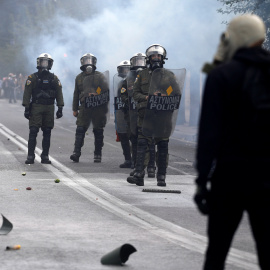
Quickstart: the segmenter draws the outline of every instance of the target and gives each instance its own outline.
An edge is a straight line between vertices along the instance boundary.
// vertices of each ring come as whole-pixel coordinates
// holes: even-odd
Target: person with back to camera
[[[269,127],[270,111],[270,52],[262,48],[266,33],[265,25],[259,16],[248,14],[233,18],[228,25],[226,32],[222,34],[217,53],[215,57],[219,62],[209,73],[205,85],[199,127],[199,132],[196,159],[196,166],[198,173],[196,181],[197,190],[194,196],[195,203],[202,214],[208,215],[208,245],[205,257],[204,270],[220,270],[225,268],[225,261],[235,233],[245,211],[247,212],[256,246],[260,268],[266,270],[270,269],[269,251],[270,235],[270,180],[269,176],[270,158],[270,131]]]

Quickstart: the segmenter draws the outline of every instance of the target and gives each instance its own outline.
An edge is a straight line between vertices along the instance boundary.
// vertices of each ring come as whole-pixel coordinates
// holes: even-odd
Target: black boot
[[[42,127],[43,134],[42,147],[43,150],[41,156],[41,163],[46,164],[51,164],[51,161],[49,159],[49,152],[50,144],[51,132],[51,128],[47,127]]]
[[[103,142],[104,136],[103,134],[104,130],[102,129],[93,129],[93,131],[95,139],[95,146],[94,157],[94,161],[95,163],[99,163],[101,162],[102,154],[102,148],[104,144]]]
[[[131,168],[132,162],[131,160],[125,160],[124,163],[120,164],[119,167],[122,168]]]
[[[165,180],[166,176],[165,175],[161,175],[157,174],[157,186],[166,186],[166,184]]]
[[[129,178],[128,176],[127,178],[127,182],[131,184],[136,184],[137,180],[138,179],[134,178],[135,170],[133,170],[130,174]],[[143,171],[141,176],[143,179],[145,175],[145,171]]]
[[[147,146],[147,139],[139,139],[138,141],[137,154],[137,158],[134,175],[133,176],[133,180],[128,180],[129,178],[126,180],[130,183],[134,183],[139,186],[144,186],[144,173],[145,175],[144,168],[144,163]]]
[[[86,131],[84,127],[80,126],[78,126],[76,130],[75,138],[74,149],[73,154],[69,158],[75,162],[79,162],[79,159],[81,155],[81,149],[84,143],[85,133]]]
[[[122,168],[131,168],[131,155],[130,148],[129,139],[127,135],[127,133],[118,133],[120,140],[123,151],[123,154],[125,158],[125,162],[118,167]]]
[[[39,131],[39,128],[34,126],[31,126],[29,129],[29,133],[28,148],[28,152],[27,161],[26,159],[25,164],[34,164],[35,155],[36,139],[37,135]]]
[[[167,165],[168,151],[168,140],[164,141],[160,141],[157,145],[158,151],[157,165],[158,169],[157,176],[157,185],[160,186],[166,186],[166,181],[165,183]]]

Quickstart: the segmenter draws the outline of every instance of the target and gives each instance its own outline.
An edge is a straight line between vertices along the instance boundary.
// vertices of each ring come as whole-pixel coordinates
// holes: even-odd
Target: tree
[[[26,52],[28,42],[41,33],[47,33],[49,35],[55,31],[55,25],[58,23],[57,16],[61,15],[66,18],[73,18],[79,21],[84,21],[99,12],[97,1],[93,0],[77,0],[75,5],[73,0],[23,0],[0,0],[0,53],[1,57],[0,64],[0,77],[7,76],[8,72],[28,74],[32,70],[28,70]]]
[[[267,37],[264,46],[270,50],[270,0],[217,0],[222,3],[224,7],[217,10],[219,13],[226,14],[234,13],[235,14],[239,14],[250,13],[255,14],[261,17],[264,22],[266,26],[267,32]]]

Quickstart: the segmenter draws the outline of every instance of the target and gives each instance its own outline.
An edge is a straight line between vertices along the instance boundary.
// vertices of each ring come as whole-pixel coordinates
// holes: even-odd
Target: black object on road
[[[0,231],[0,235],[5,235],[9,233],[12,229],[13,228],[13,224],[1,214],[3,218],[2,228],[1,226]]]
[[[132,245],[128,244],[125,244],[104,255],[101,259],[101,263],[104,265],[123,265],[128,259],[131,254],[137,251]]]
[[[141,191],[146,192],[161,193],[176,193],[180,194],[182,192],[179,190],[172,190],[156,189],[144,189]]]

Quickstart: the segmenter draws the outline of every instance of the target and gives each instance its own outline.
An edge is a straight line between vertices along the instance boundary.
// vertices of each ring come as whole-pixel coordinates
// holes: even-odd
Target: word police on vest
[[[109,91],[105,91],[107,92],[102,93],[99,95],[97,95],[89,96],[85,98],[85,108],[92,108],[100,106],[105,104],[109,102]]]
[[[171,111],[179,109],[180,101],[181,97],[179,96],[163,96],[149,95],[147,106],[147,109],[151,110],[164,111]]]
[[[115,100],[114,104],[115,106],[115,110],[120,110],[124,107],[124,103],[123,105],[121,97],[115,97],[114,102]]]

